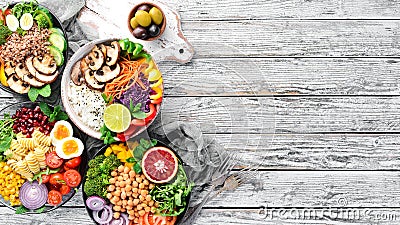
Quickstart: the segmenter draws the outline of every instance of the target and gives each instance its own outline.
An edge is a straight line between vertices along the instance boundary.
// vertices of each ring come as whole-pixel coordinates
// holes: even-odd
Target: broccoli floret
[[[49,26],[49,24],[47,20],[44,15],[40,14],[39,14],[34,18],[36,21],[39,29],[44,28],[48,28]]]
[[[89,164],[89,168],[92,168],[97,167],[97,166],[102,164],[106,157],[103,155],[99,155],[94,158],[95,159],[90,160],[88,166]]]
[[[85,192],[88,196],[91,196],[96,195],[105,198],[107,193],[107,186],[105,186],[103,185],[103,181],[101,177],[95,177],[91,179],[86,181],[84,186]]]

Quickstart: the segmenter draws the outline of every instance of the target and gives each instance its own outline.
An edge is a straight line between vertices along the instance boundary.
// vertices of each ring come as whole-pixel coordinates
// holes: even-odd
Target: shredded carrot
[[[120,98],[124,91],[128,90],[131,87],[137,83],[139,85],[144,89],[146,88],[139,78],[139,75],[142,70],[146,69],[148,65],[144,63],[144,60],[132,61],[123,57],[120,63],[121,71],[118,77],[117,77],[111,82],[106,84],[104,93],[108,96],[113,96],[113,98]]]

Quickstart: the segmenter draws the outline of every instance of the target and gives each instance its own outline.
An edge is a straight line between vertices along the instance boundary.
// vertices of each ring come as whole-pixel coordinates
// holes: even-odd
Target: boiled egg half
[[[62,139],[56,146],[56,152],[58,156],[64,159],[69,159],[80,156],[82,153],[84,149],[84,146],[81,140],[77,138],[73,137],[69,137]]]
[[[62,120],[56,122],[50,134],[50,137],[54,146],[57,146],[58,143],[65,138],[74,136],[73,135],[73,129],[70,123],[66,121],[62,121]]]

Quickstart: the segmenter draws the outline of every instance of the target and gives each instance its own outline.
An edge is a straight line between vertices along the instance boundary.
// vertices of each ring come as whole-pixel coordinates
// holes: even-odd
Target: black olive
[[[160,29],[157,25],[153,24],[148,28],[149,35],[153,37],[155,37],[159,35],[160,33]]]
[[[145,28],[138,26],[140,27],[135,28],[132,32],[132,34],[136,37],[134,38],[143,39],[147,39],[148,35],[148,34]]]
[[[148,12],[149,12],[151,8],[149,5],[144,4],[140,6],[139,6],[137,10],[142,10]]]

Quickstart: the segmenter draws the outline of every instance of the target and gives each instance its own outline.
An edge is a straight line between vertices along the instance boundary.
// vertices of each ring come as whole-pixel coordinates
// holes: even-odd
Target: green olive
[[[130,26],[131,24],[132,29],[134,29],[139,26],[138,22],[136,21],[136,17],[132,17],[130,21]]]
[[[138,10],[135,14],[135,17],[138,24],[144,27],[148,27],[151,23],[151,16],[147,12],[142,10]]]
[[[153,7],[149,12],[149,13],[151,17],[151,18],[155,24],[159,25],[161,24],[163,20],[163,16],[161,11],[156,7]]]

